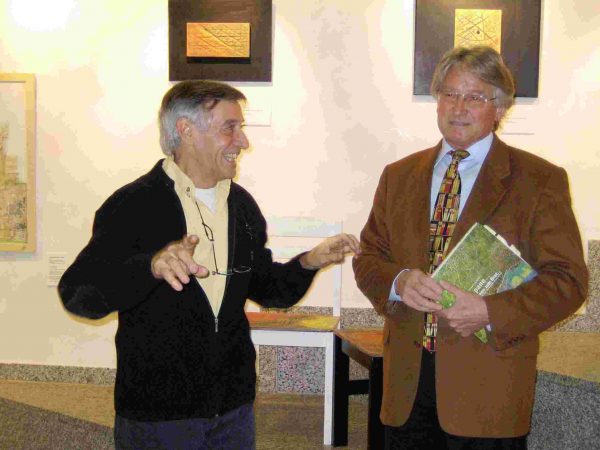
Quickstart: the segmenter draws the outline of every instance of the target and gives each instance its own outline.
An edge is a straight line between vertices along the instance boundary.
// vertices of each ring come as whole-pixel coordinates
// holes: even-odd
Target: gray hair
[[[170,157],[180,144],[180,136],[176,127],[177,119],[186,118],[201,128],[205,130],[209,127],[211,118],[210,112],[215,108],[220,101],[243,101],[247,100],[242,92],[224,83],[201,80],[190,80],[181,82],[173,86],[164,96],[161,105],[158,116],[160,135],[160,144],[164,154]]]
[[[476,46],[471,48],[459,47],[454,48],[445,53],[436,67],[430,88],[431,95],[437,98],[439,90],[445,79],[447,74],[452,67],[457,66],[471,73],[479,78],[483,81],[493,86],[495,101],[498,106],[507,110],[514,104],[515,88],[513,76],[498,52],[492,48],[487,46]]]

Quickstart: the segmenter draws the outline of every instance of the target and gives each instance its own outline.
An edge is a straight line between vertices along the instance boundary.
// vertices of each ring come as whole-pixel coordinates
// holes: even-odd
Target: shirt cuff
[[[401,271],[400,271],[396,277],[395,278],[390,289],[390,292],[388,300],[391,301],[395,301],[402,302],[402,299],[400,295],[396,293],[395,286],[396,286],[396,282],[399,276],[403,273],[409,270],[410,269],[405,269]]]

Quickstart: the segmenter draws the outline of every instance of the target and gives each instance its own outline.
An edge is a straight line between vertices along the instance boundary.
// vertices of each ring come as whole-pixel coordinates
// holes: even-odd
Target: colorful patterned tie
[[[451,152],[452,160],[441,183],[430,224],[430,264],[429,273],[433,273],[446,255],[458,217],[460,200],[461,182],[458,170],[458,163],[470,154],[463,149]],[[437,318],[433,313],[425,313],[423,345],[428,351],[434,352],[436,348]]]

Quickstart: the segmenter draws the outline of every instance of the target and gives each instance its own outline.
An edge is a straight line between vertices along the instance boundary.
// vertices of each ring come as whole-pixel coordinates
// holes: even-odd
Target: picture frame
[[[272,82],[272,0],[168,0],[169,22],[169,81],[178,81],[194,79],[204,79],[226,81]],[[208,57],[188,57],[186,53],[187,36],[186,32],[188,23],[249,24],[250,34],[249,57],[230,58]]]
[[[12,73],[0,73],[0,252],[34,252],[36,248],[36,200],[35,177],[35,78],[34,74]]]
[[[435,67],[445,52],[454,47],[463,16],[456,11],[500,11],[491,17],[480,16],[478,20],[469,22],[470,28],[462,28],[470,33],[468,41],[475,45],[481,38],[481,43],[488,45],[487,38],[495,41],[507,67],[511,70],[515,80],[517,97],[538,97],[538,91],[540,40],[541,0],[533,0],[522,2],[511,0],[415,0],[415,39],[413,95],[429,95],[431,82]],[[485,26],[491,23],[491,33],[500,35],[491,37],[487,34]]]

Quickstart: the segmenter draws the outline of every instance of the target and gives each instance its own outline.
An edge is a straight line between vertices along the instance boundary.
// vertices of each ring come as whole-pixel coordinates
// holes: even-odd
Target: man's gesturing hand
[[[199,241],[198,235],[187,235],[182,240],[173,242],[169,244],[154,255],[151,261],[151,270],[154,277],[158,279],[163,279],[170,284],[171,287],[177,291],[181,291],[183,287],[182,283],[187,284],[190,280],[189,274],[203,278],[208,276],[209,271],[204,267],[196,263],[193,259],[194,250]]]
[[[441,298],[443,289],[437,282],[428,275],[418,269],[403,271],[397,278],[395,288],[396,292],[401,298],[403,303],[409,307],[416,310],[426,312],[437,312],[442,310],[442,306],[436,302]]]
[[[323,268],[329,265],[343,262],[346,254],[351,253],[360,254],[360,245],[358,240],[354,235],[343,233],[325,239],[310,251],[304,254],[300,259],[301,265],[306,269],[318,269]]]

